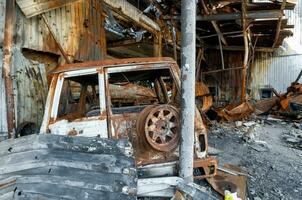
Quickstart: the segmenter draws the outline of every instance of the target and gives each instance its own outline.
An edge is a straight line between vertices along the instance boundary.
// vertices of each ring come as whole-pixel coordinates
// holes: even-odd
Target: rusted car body
[[[138,59],[127,59],[71,64],[57,68],[54,72],[49,92],[43,122],[40,132],[50,134],[118,139],[127,139],[132,143],[136,165],[141,171],[139,175],[152,177],[177,174],[177,170],[180,120],[179,111],[180,71],[175,61],[169,58],[140,58]],[[195,156],[194,168],[207,167],[211,165],[218,165],[211,159],[207,158],[207,134],[199,112],[196,108],[195,115],[195,144],[194,148]]]

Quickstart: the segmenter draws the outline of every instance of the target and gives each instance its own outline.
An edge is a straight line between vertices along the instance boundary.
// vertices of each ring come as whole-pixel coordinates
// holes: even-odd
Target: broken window
[[[131,71],[126,72],[112,73],[109,74],[109,82],[110,98],[111,106],[113,114],[117,114],[127,112],[139,112],[149,105],[154,104],[164,104],[174,102],[177,90],[172,76],[169,69],[161,69],[159,70]]]
[[[58,111],[58,118],[64,118],[72,120],[84,117],[98,116],[99,112],[94,112],[94,110],[99,110],[99,94],[98,77],[97,73],[92,75],[88,75],[68,78],[65,78],[63,84],[60,99]]]

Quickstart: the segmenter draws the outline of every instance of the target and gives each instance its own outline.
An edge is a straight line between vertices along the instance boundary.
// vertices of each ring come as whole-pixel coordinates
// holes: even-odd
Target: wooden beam
[[[197,21],[225,21],[241,19],[242,14],[240,13],[242,12],[235,12],[233,13],[225,13],[206,15],[198,15],[196,18]],[[278,10],[263,10],[259,11],[249,11],[247,14],[247,19],[253,20],[258,19],[277,19],[283,16],[283,13]],[[164,19],[170,20],[171,18],[176,20],[180,20],[180,15],[176,15],[172,16],[165,16]]]
[[[240,46],[223,46],[222,49],[226,51],[244,51],[244,47]],[[255,50],[257,52],[265,52],[270,53],[274,52],[277,48],[267,47],[256,47]],[[217,46],[206,46],[207,49],[212,49],[219,50],[219,46],[215,45]]]
[[[202,72],[203,75],[209,74],[222,72],[227,71],[236,70],[240,70],[244,68],[241,67],[237,67],[233,68],[228,68],[216,70],[208,71],[206,72]]]
[[[211,22],[215,30],[219,36],[219,37],[224,45],[228,46],[227,42],[223,35],[222,34],[218,25],[216,21],[214,20],[211,21]],[[204,10],[207,15],[210,15],[210,13],[204,1],[202,0],[201,3],[202,6]]]
[[[278,42],[280,34],[280,32],[282,24],[282,17],[283,16],[279,17],[279,19],[276,30],[276,33],[273,45],[272,47],[275,48]],[[284,13],[282,12],[284,11],[286,4],[286,0],[283,0],[280,10],[280,12]]]
[[[58,39],[57,39],[55,34],[48,22],[46,18],[44,12],[42,15],[41,13],[42,18],[50,33],[50,34],[53,38],[60,51],[66,62],[67,63],[69,64],[72,63],[68,57],[68,56],[64,50]]]
[[[247,0],[242,0],[242,27],[243,31],[244,49],[244,57],[242,69],[242,77],[241,96],[241,101],[242,103],[246,101],[246,87],[247,71],[248,65],[249,47],[248,36],[248,32],[247,28],[248,28],[246,16],[247,12]]]
[[[113,48],[122,46],[126,46],[131,45],[144,43],[141,41],[138,42],[134,39],[126,39],[128,40],[123,40],[111,42],[108,42],[107,47],[108,48]]]

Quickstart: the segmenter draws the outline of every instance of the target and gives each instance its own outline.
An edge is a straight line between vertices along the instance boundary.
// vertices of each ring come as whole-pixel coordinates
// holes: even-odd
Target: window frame
[[[105,104],[101,103],[101,95],[104,95],[101,89],[101,85],[104,85],[101,83],[101,79],[103,78],[100,77],[101,73],[95,68],[91,69],[87,69],[83,70],[71,71],[59,74],[58,79],[56,85],[53,101],[53,105],[51,110],[51,114],[50,117],[55,121],[59,119],[58,116],[59,102],[60,104],[61,95],[63,87],[64,80],[67,78],[77,77],[78,76],[91,75],[95,74],[98,76],[99,92],[98,98],[100,107],[100,110],[103,110],[104,108],[105,107],[101,107]],[[97,116],[93,116],[91,117],[83,117],[78,119],[89,119],[94,118]]]
[[[179,92],[180,92],[180,86],[178,80],[175,76],[177,73],[169,64],[165,63],[161,63],[157,64],[152,64],[152,67],[143,67],[147,65],[138,65],[126,66],[108,67],[104,68],[105,82],[106,103],[106,106],[108,114],[108,119],[110,119],[110,116],[117,115],[123,115],[121,114],[113,114],[111,104],[111,97],[109,87],[109,75],[113,73],[119,73],[130,72],[139,71],[158,70],[169,70],[169,72],[173,81],[176,86],[176,91]]]

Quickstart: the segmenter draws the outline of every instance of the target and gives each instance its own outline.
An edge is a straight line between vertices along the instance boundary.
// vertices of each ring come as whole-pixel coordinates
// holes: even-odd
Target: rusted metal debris
[[[300,120],[302,118],[301,114],[302,110],[302,84],[296,83],[295,82],[287,89],[287,93],[283,94],[279,94],[275,92],[276,95],[269,99],[265,99],[254,102],[249,101],[241,104],[237,106],[232,105],[228,105],[224,108],[216,110],[220,118],[224,121],[234,121],[249,117],[253,113],[257,115],[270,114],[274,115],[278,118],[281,118],[277,116],[284,116],[289,118],[294,119]]]
[[[243,172],[239,167],[228,164],[225,164],[223,168],[227,170],[222,170],[218,169],[217,174],[217,175],[213,177],[207,178],[207,180],[212,187],[219,193],[223,196],[225,194],[225,190],[227,190],[233,193],[237,192],[238,196],[242,199],[246,199],[246,193],[247,177],[243,175],[242,176]],[[233,173],[227,172],[225,171],[230,171]]]
[[[194,179],[203,179],[207,178],[214,177],[217,175],[218,163],[217,159],[213,157],[209,157],[205,159],[195,159],[193,164],[193,168],[196,169],[203,169],[203,170],[205,174],[194,174]]]
[[[241,104],[236,106],[232,105],[228,105],[228,106],[218,111],[218,114],[223,120],[228,121],[234,121],[242,119],[249,116],[249,115],[255,111],[254,107],[251,103],[247,102],[245,102]]]
[[[213,104],[213,99],[210,93],[209,89],[204,83],[200,82],[196,82],[195,97],[196,95],[196,104],[200,112],[203,113],[207,112],[212,106]]]

